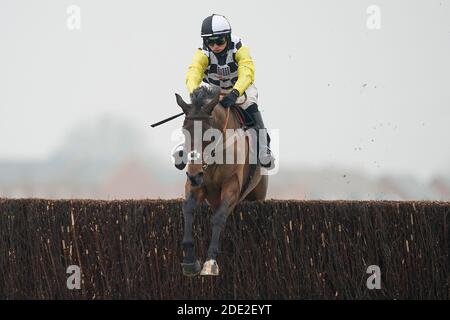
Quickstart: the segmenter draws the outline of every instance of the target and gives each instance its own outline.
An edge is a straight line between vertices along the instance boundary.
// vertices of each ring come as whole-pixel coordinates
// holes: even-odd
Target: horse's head
[[[188,176],[192,174],[196,175],[203,172],[202,161],[195,161],[201,159],[204,149],[210,142],[203,139],[207,130],[213,128],[213,123],[214,119],[212,114],[219,101],[219,89],[214,87],[200,87],[191,94],[191,103],[189,104],[184,101],[180,95],[176,94],[177,103],[182,109],[185,114],[185,119],[183,125],[183,133],[185,137],[185,149],[188,153],[188,160],[192,165],[188,167]]]
[[[209,120],[212,116],[212,112],[218,103],[220,95],[220,90],[215,87],[211,87],[201,86],[192,92],[191,97],[191,104],[186,103],[182,98],[182,97],[177,94],[176,95],[177,104],[181,107],[186,116],[185,122],[191,120]]]

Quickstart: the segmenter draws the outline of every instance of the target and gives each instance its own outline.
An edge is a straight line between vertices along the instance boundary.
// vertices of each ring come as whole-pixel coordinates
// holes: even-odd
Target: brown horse
[[[187,180],[185,184],[185,199],[182,207],[184,218],[184,235],[182,243],[184,254],[182,266],[184,275],[192,276],[196,275],[201,271],[200,275],[219,275],[219,268],[216,260],[219,250],[220,234],[224,228],[227,218],[239,202],[245,200],[265,200],[268,184],[268,176],[262,174],[261,166],[249,161],[252,150],[250,140],[246,137],[244,144],[240,144],[240,152],[244,152],[245,161],[238,161],[234,157],[230,164],[229,158],[225,163],[207,163],[208,158],[203,156],[199,159],[198,154],[202,155],[207,147],[203,137],[207,129],[214,129],[222,133],[241,128],[238,116],[228,108],[222,107],[219,103],[220,97],[219,90],[211,87],[200,87],[191,94],[191,104],[187,103],[176,93],[177,103],[183,110],[185,114],[183,129],[185,136],[185,147],[191,157],[187,163]],[[194,207],[204,201],[213,209],[212,224],[212,237],[207,254],[207,258],[202,269],[195,255],[192,231],[193,215]],[[239,149],[238,142],[233,138],[231,146],[228,142],[230,138],[223,135],[213,141],[217,150],[211,151],[214,156],[222,154],[224,160],[229,147]],[[202,137],[191,139],[195,134],[195,125],[201,125]],[[219,144],[221,138],[223,143]]]

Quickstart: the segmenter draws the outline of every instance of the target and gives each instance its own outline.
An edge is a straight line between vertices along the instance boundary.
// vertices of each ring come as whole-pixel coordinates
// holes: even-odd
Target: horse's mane
[[[191,101],[194,106],[198,107],[198,108],[203,106],[216,97],[219,93],[219,88],[212,86],[200,86],[192,92],[191,97]]]

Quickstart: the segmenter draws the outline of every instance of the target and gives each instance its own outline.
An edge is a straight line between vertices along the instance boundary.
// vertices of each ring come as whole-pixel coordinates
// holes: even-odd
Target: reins
[[[226,118],[224,126],[222,130],[222,133],[223,135],[227,127],[229,118],[230,108],[227,108]]]
[[[224,126],[222,130],[222,133],[223,135],[226,129],[228,124],[230,111],[230,107],[228,108],[227,109],[226,118]],[[244,104],[247,100],[247,96],[246,92],[244,92],[244,96],[245,98],[243,102],[234,104],[237,106],[240,106]],[[221,96],[227,95],[224,93],[220,93]]]

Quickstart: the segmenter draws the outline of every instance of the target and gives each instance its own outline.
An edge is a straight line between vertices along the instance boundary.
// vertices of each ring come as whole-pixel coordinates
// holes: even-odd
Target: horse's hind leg
[[[221,232],[224,228],[227,218],[236,205],[239,199],[239,194],[240,192],[238,178],[234,175],[229,181],[222,186],[221,199],[221,203],[219,207],[215,212],[212,218],[212,236],[207,255],[207,259],[203,266],[201,273],[201,275],[219,275],[219,269],[216,260],[219,250],[220,236]]]
[[[183,259],[182,268],[183,266],[183,274],[187,276],[192,276],[196,275],[200,272],[201,268],[200,263],[196,258],[194,247],[193,237],[192,233],[193,213],[196,204],[196,200],[192,193],[188,193],[182,207],[184,219],[184,234],[182,244],[185,255]]]

